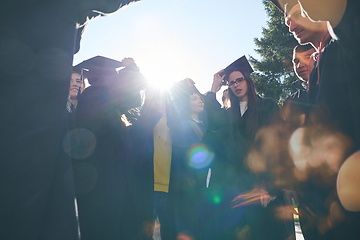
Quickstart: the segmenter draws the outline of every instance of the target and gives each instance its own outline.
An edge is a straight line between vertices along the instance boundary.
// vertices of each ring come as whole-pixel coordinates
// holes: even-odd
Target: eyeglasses
[[[238,84],[242,83],[245,79],[244,77],[240,77],[238,78],[234,81],[230,81],[228,82],[228,86],[233,86],[236,82]]]

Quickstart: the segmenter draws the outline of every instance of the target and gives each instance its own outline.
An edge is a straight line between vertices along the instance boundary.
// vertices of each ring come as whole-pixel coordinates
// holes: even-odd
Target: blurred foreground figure
[[[3,11],[0,17],[0,79],[2,86],[0,90],[0,109],[1,113],[0,132],[0,239],[31,240],[68,239],[66,240],[78,239],[78,229],[76,220],[71,162],[69,158],[62,158],[62,138],[66,121],[66,104],[68,96],[73,54],[78,50],[80,36],[77,32],[77,24],[85,24],[87,17],[91,18],[102,12],[108,13],[113,12],[130,1],[116,1],[98,0],[92,1],[80,0],[76,1],[70,0],[36,0],[32,1],[22,0],[2,0],[0,6]]]
[[[284,1],[274,2],[286,13],[285,22],[300,44],[311,43],[317,51],[314,55],[315,67],[310,76],[309,83],[309,110],[304,127],[296,130],[290,141],[290,148],[297,170],[295,174],[303,185],[307,203],[313,203],[303,212],[309,214],[302,226],[305,230],[304,234],[310,233],[305,239],[360,239],[358,228],[360,221],[359,213],[348,212],[357,208],[343,204],[342,195],[351,196],[350,190],[360,183],[354,178],[350,180],[339,172],[341,168],[345,171],[350,168],[342,168],[344,161],[353,153],[360,148],[360,77],[359,61],[360,47],[360,6],[359,1],[353,0],[333,1],[329,2],[321,0],[313,1],[306,0],[296,1]],[[349,189],[343,184],[344,182],[351,185]],[[350,164],[357,157],[353,157],[349,159]],[[310,19],[324,21],[314,22]]]
[[[360,181],[360,177],[359,173],[360,165],[360,151],[353,154],[345,161],[340,170],[338,176],[337,180],[337,184],[338,194],[342,204],[347,210],[352,211],[360,211],[360,187],[359,189]]]
[[[77,66],[89,70],[83,72],[91,86],[85,89],[79,100],[76,116],[78,128],[73,131],[78,136],[78,145],[73,145],[73,158],[78,159],[74,166],[75,186],[78,203],[81,238],[85,240],[112,239],[141,239],[143,230],[143,224],[140,220],[136,202],[137,198],[134,193],[138,187],[134,178],[136,177],[130,165],[132,161],[131,150],[131,141],[128,134],[127,123],[124,115],[129,109],[140,106],[141,102],[139,91],[145,87],[145,81],[134,61],[130,58],[125,58],[122,62],[98,56],[83,62]],[[114,69],[121,67],[125,67],[118,72]]]

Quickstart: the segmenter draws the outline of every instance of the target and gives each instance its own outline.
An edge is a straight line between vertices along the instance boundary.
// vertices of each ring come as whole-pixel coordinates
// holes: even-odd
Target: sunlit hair
[[[223,108],[228,109],[231,107],[231,103],[229,97],[230,96],[225,96],[226,91],[228,94],[229,90],[230,89],[225,89],[223,92],[222,100],[223,104]]]

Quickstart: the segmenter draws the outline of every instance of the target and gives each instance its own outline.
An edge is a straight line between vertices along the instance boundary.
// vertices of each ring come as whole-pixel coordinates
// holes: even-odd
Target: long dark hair
[[[242,73],[246,81],[247,85],[248,108],[248,112],[249,116],[247,117],[246,124],[246,134],[251,137],[255,136],[257,130],[258,120],[259,117],[256,110],[257,108],[257,104],[260,98],[257,94],[254,82],[251,77],[250,75],[251,74],[246,71],[236,70],[234,70],[227,75],[230,75],[233,71],[238,71]],[[231,106],[229,109],[233,123],[240,119],[240,105],[238,97],[235,95],[229,87],[229,95]]]

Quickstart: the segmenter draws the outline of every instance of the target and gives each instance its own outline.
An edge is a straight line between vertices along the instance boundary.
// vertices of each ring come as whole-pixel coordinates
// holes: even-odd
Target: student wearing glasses
[[[250,76],[253,70],[244,55],[224,69],[215,74],[210,92],[205,97],[205,106],[208,113],[210,130],[217,132],[219,141],[218,148],[212,170],[212,174],[208,194],[208,208],[212,210],[204,229],[204,233],[209,235],[207,239],[240,239],[245,239],[249,238],[254,239],[292,239],[285,229],[284,221],[277,219],[275,209],[280,205],[281,197],[277,197],[282,190],[274,184],[276,177],[273,173],[272,169],[268,169],[272,163],[267,163],[267,155],[262,163],[264,167],[259,169],[251,154],[256,153],[260,156],[265,146],[263,137],[268,135],[264,134],[264,130],[271,129],[272,123],[279,123],[279,107],[273,99],[260,97],[256,92],[255,85]],[[228,92],[231,106],[227,109],[222,108],[214,96],[225,83],[228,87]],[[216,198],[220,201],[212,201]]]
[[[251,147],[255,138],[256,134],[260,128],[270,125],[272,121],[278,114],[279,109],[277,103],[272,98],[263,98],[257,95],[254,83],[250,75],[253,71],[245,56],[243,56],[231,64],[225,69],[220,71],[215,74],[212,86],[210,91],[207,95],[205,101],[205,105],[209,107],[212,119],[212,123],[213,130],[217,130],[227,125],[231,127],[231,136],[235,142],[240,144],[245,152]],[[216,100],[215,95],[225,83],[228,87],[228,93],[230,101],[230,105],[227,110],[221,109],[220,105]]]

